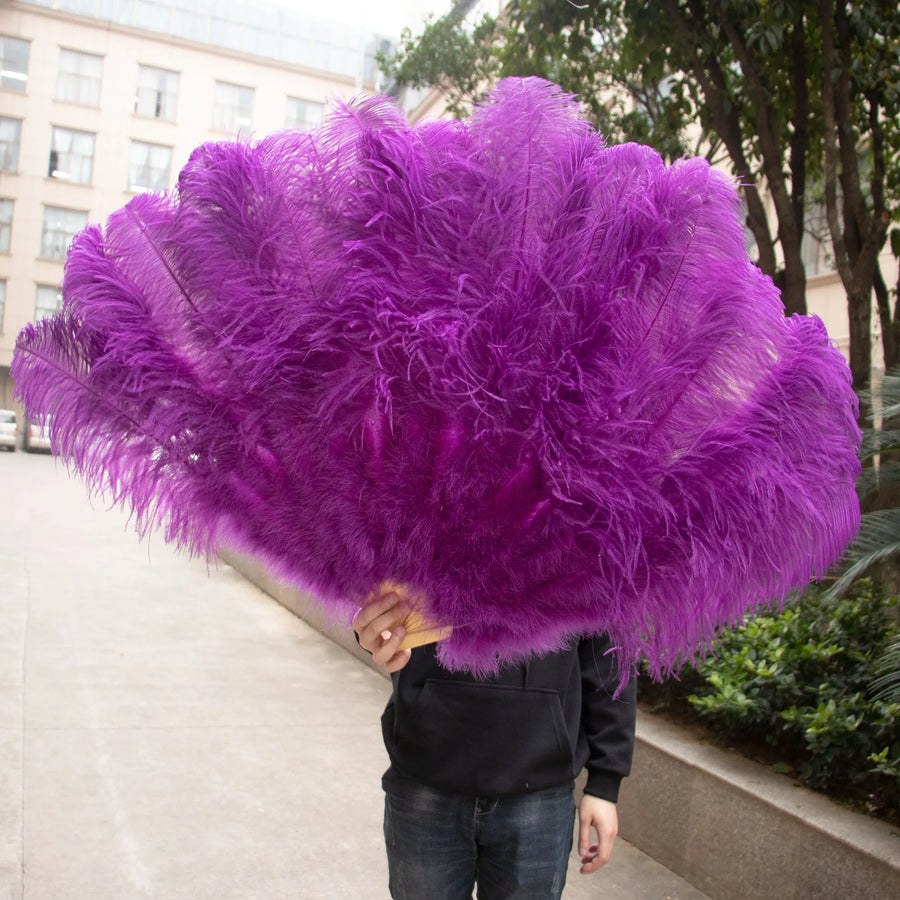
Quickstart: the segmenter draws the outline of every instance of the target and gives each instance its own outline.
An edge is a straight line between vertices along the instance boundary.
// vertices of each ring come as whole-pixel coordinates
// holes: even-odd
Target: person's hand
[[[608,862],[618,830],[617,808],[615,803],[592,795],[585,794],[580,803],[578,812],[579,824],[578,850],[582,864],[580,870],[581,874],[588,874],[596,871]],[[592,828],[596,836],[596,842],[592,842]]]
[[[392,673],[398,671],[408,663],[412,652],[408,649],[399,651],[399,646],[406,633],[402,623],[410,610],[402,604],[399,594],[391,591],[376,598],[359,609],[353,618],[352,625],[358,636],[360,645],[371,654],[375,663]]]

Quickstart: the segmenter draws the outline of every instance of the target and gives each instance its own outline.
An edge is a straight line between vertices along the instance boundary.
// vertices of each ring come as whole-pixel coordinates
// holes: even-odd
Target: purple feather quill
[[[815,317],[785,318],[776,288],[747,258],[735,185],[700,159],[665,167],[654,151],[635,145],[606,147],[567,94],[539,79],[509,79],[465,122],[407,123],[385,99],[359,101],[335,111],[315,134],[284,132],[250,143],[212,143],[196,149],[171,196],[141,196],[76,239],[67,257],[61,313],[24,329],[18,340],[12,374],[30,417],[51,413],[54,447],[93,485],[132,507],[140,533],[162,525],[167,540],[204,554],[226,545],[257,555],[285,580],[312,591],[336,617],[347,618],[379,582],[392,578],[425,597],[427,617],[454,630],[439,646],[445,665],[477,671],[558,647],[569,635],[609,631],[623,664],[645,654],[654,673],[666,672],[713,638],[716,628],[825,574],[858,529],[856,405],[846,365]]]

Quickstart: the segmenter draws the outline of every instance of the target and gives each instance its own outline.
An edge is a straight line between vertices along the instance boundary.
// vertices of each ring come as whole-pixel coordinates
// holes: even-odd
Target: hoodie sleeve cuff
[[[622,778],[615,774],[601,771],[589,772],[587,780],[583,793],[589,794],[616,803],[618,799],[619,790]]]

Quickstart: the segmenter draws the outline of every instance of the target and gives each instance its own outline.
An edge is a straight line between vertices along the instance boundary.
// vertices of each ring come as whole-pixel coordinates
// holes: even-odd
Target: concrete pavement
[[[0,455],[0,900],[278,900],[290,898],[386,899],[379,779],[386,763],[378,721],[390,686],[384,679],[286,610],[226,565],[208,571],[205,562],[178,556],[157,537],[139,543],[122,512],[88,500],[86,489],[51,458],[17,453]],[[594,877],[579,876],[573,864],[566,900],[607,897],[634,900],[704,900],[700,892],[621,840],[609,865]]]

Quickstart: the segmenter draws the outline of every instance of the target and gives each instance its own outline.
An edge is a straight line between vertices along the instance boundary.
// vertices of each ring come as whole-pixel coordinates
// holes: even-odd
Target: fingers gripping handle
[[[411,608],[408,614],[401,624],[407,632],[398,649],[403,650],[439,641],[449,636],[452,631],[452,626],[441,626],[428,619],[420,610],[424,603],[423,598],[407,585],[400,584],[387,580],[380,584],[375,593],[377,597],[392,592],[398,595],[402,603]]]

